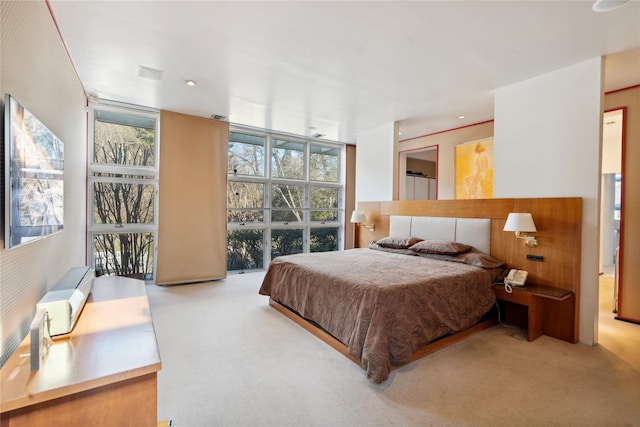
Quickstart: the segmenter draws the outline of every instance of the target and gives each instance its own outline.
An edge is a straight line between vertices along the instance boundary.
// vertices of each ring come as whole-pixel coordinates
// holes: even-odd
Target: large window
[[[112,105],[92,104],[90,108],[90,146],[88,210],[88,225],[90,238],[88,252],[92,265],[105,274],[130,276],[145,279],[153,279],[155,246],[157,201],[158,187],[157,144],[158,113],[132,110]]]
[[[304,252],[315,252],[339,250],[341,246],[341,220],[343,187],[340,180],[342,146],[299,137],[295,137],[234,127],[230,133],[229,139],[227,204],[228,216],[227,269],[231,271],[242,271],[265,268],[271,260],[277,256]]]

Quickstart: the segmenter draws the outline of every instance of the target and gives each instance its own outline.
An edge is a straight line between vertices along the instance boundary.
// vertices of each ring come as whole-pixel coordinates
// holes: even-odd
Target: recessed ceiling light
[[[463,115],[460,115],[459,114],[458,119],[463,119],[467,116]]]
[[[197,85],[197,84],[198,83],[193,80],[186,80],[185,84],[188,86],[193,87]]]
[[[591,9],[596,12],[608,12],[623,6],[631,0],[596,0]]]

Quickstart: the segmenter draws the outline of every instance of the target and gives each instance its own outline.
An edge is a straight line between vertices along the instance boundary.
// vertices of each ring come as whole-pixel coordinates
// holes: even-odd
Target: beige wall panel
[[[158,245],[156,283],[161,285],[188,283],[226,278],[226,194],[228,123],[166,111],[162,111],[160,118],[160,159]]]
[[[354,248],[354,237],[355,229],[354,224],[350,223],[351,213],[356,209],[355,202],[355,188],[356,184],[355,179],[356,175],[355,171],[356,153],[356,145],[347,145],[345,148],[345,175],[345,187],[344,191],[345,195],[344,204],[344,249]]]
[[[87,160],[86,139],[86,96],[44,1],[3,1],[0,5],[0,103],[4,104],[4,94],[9,93],[28,109],[64,143],[64,231],[10,250],[4,250],[4,236],[0,235],[0,366],[4,363],[26,335],[35,311],[36,302],[70,269],[86,263],[86,164]],[[4,186],[0,184],[0,193],[4,196]]]

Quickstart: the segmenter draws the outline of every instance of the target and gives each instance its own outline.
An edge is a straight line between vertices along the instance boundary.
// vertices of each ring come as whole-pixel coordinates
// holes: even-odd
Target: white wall
[[[64,174],[65,196],[64,231],[27,245],[9,250],[3,250],[4,243],[0,240],[0,365],[5,361],[26,334],[35,310],[35,304],[64,274],[70,267],[85,265],[86,223],[86,97],[52,19],[45,1],[13,2],[1,1],[0,6],[0,46],[0,61],[1,65],[0,82],[0,94],[10,93],[57,135],[64,143]]]
[[[607,174],[603,173],[601,184],[601,201],[600,224],[600,260],[599,271],[603,272],[605,267],[614,265],[615,261],[615,253],[618,243],[615,238],[616,234],[616,225],[620,222],[615,220],[614,212],[615,204],[615,174]],[[613,307],[613,297],[612,299],[612,309]]]
[[[602,106],[602,58],[596,58],[554,72],[498,89],[495,94],[494,155],[494,197],[583,197],[582,257],[579,336],[582,343],[593,344],[597,341],[596,330],[598,311],[598,273],[599,257],[598,232]]]
[[[604,126],[602,148],[602,174],[610,174],[621,173],[622,167],[622,162],[623,118],[623,111],[620,109],[605,113],[603,123],[609,123]]]
[[[397,125],[391,122],[359,133],[356,138],[357,145],[356,158],[356,189],[355,194],[356,202],[369,201],[389,201],[393,199],[394,155],[394,142],[397,138]]]

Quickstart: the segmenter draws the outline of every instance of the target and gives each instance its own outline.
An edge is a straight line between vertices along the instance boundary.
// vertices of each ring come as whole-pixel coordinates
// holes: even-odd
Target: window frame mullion
[[[231,124],[230,132],[259,136],[265,138],[264,147],[264,176],[244,175],[228,173],[228,181],[237,182],[260,183],[264,185],[264,221],[244,224],[227,222],[228,231],[255,229],[263,231],[263,270],[271,263],[272,235],[272,230],[302,229],[302,251],[308,253],[311,249],[311,228],[335,228],[338,240],[337,249],[341,249],[342,231],[344,227],[343,220],[343,200],[344,184],[342,180],[343,173],[344,145],[325,141],[320,142],[309,137],[290,135],[267,130],[259,130]],[[273,177],[273,155],[274,139],[295,143],[300,143],[304,144],[303,154],[304,158],[302,175],[304,179],[293,179],[278,177]],[[280,209],[286,210],[290,208],[273,208],[273,187],[278,184],[302,187],[302,195],[301,206],[292,209],[302,211],[302,220],[298,222],[273,221],[273,211]],[[337,149],[336,181],[311,181],[311,153],[313,145]],[[332,188],[337,190],[337,208],[331,208],[327,210],[336,212],[336,220],[311,222],[311,189],[316,187]],[[227,211],[243,208],[237,207],[232,208],[227,205]]]
[[[119,104],[115,102],[99,102],[90,102],[87,109],[88,117],[88,148],[87,152],[88,176],[86,213],[87,224],[86,225],[88,238],[86,248],[87,259],[90,264],[95,266],[95,239],[97,235],[112,234],[153,234],[153,245],[146,256],[152,256],[151,278],[155,278],[157,267],[157,242],[160,192],[159,187],[160,137],[160,115],[158,110]],[[125,116],[134,116],[154,120],[153,135],[153,166],[139,166],[121,165],[95,162],[95,123],[98,110],[112,112]],[[153,223],[100,224],[96,224],[94,215],[96,199],[95,194],[95,183],[115,183],[152,186],[153,200]],[[99,176],[102,174],[113,174],[122,176]]]

